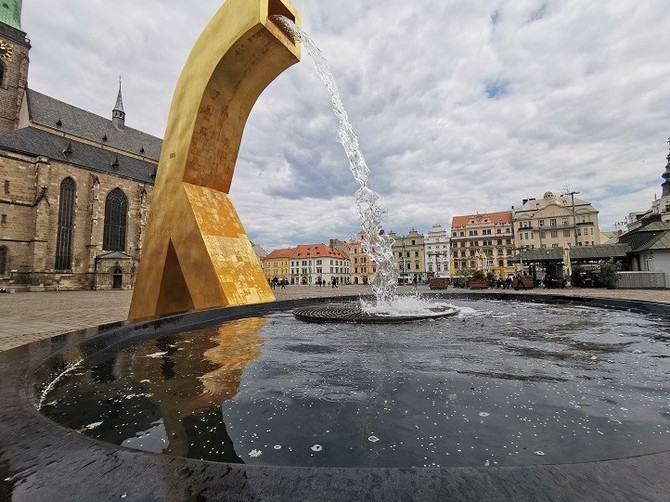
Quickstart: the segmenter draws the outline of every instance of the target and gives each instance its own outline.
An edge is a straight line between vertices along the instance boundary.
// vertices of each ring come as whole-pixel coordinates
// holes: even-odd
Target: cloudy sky
[[[522,198],[539,197],[546,191],[561,193],[568,187],[599,209],[601,229],[610,230],[631,211],[648,209],[661,184],[670,133],[670,14],[667,0],[453,0],[440,2],[424,0],[294,0],[306,29],[328,59],[370,169],[370,187],[378,192],[387,211],[385,227],[401,234],[413,228],[426,233],[435,222],[449,227],[453,215],[505,210],[520,206]],[[122,74],[127,125],[162,137],[176,81],[195,39],[222,3],[218,0],[23,0],[22,26],[32,41],[29,87],[108,118],[116,98],[118,76]],[[358,229],[358,217],[353,205],[354,182],[341,146],[336,141],[337,125],[325,90],[305,54],[301,63],[287,70],[267,88],[255,106],[246,127],[231,193],[250,238],[267,249],[352,237]]]

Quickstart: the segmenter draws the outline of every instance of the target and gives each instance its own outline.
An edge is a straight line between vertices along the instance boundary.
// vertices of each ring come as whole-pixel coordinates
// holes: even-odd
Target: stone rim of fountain
[[[71,500],[166,499],[194,496],[216,499],[227,493],[239,499],[309,499],[317,495],[322,500],[438,499],[481,500],[495,493],[503,500],[536,499],[578,499],[587,495],[596,499],[615,494],[622,499],[667,500],[670,496],[670,451],[595,462],[517,467],[416,468],[331,468],[252,466],[202,461],[134,450],[93,439],[60,426],[40,414],[36,407],[41,388],[66,357],[86,357],[106,349],[118,349],[134,341],[236,319],[285,311],[325,301],[320,298],[199,311],[136,323],[116,323],[57,336],[0,353],[0,458],[0,499],[43,500],[59,498]],[[540,295],[469,294],[436,293],[435,298],[446,299],[463,298],[587,305],[593,307],[621,309],[670,317],[670,305],[649,302]],[[143,472],[141,483],[137,483],[137,472]],[[337,297],[336,302],[357,299]]]

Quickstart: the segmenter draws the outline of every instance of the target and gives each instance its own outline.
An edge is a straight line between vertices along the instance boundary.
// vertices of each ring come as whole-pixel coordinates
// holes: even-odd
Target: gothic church
[[[126,126],[120,83],[117,99],[110,118],[104,118],[35,91],[28,86],[30,42],[20,25],[21,0],[4,0],[0,8],[0,288],[42,290],[132,288],[145,230],[155,174],[161,147],[161,139]]]

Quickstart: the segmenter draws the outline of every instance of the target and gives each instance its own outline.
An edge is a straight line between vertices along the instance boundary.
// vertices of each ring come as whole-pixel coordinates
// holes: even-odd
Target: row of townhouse
[[[523,200],[521,209],[453,216],[450,230],[436,223],[428,233],[424,234],[413,228],[404,236],[391,231],[393,256],[401,284],[405,284],[437,277],[455,276],[466,270],[479,269],[501,277],[514,273],[518,265],[513,259],[521,250],[600,245],[601,235],[598,220],[598,211],[589,203],[575,197],[575,193],[558,196],[548,191],[541,199],[531,198]],[[268,280],[285,280],[292,284],[317,284],[323,281],[331,283],[334,276],[339,284],[369,284],[376,273],[376,264],[364,253],[362,243],[363,233],[350,242],[331,240],[329,245],[319,244],[306,245],[272,251],[263,261],[263,269]]]
[[[290,284],[308,285],[329,284],[347,284],[351,282],[350,269],[350,258],[340,241],[332,240],[329,245],[321,243],[315,244],[299,245],[295,247],[274,250],[261,260],[263,271],[265,276],[269,282],[280,282],[284,281]]]

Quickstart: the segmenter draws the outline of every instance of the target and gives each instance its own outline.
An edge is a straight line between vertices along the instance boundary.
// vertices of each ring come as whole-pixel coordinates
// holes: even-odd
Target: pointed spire
[[[662,175],[665,181],[661,184],[662,188],[662,197],[670,196],[670,152],[667,157],[667,162],[664,173]],[[668,138],[668,143],[670,146],[670,138]]]
[[[125,114],[123,106],[122,91],[122,79],[119,75],[119,88],[116,103],[114,108],[112,112],[112,121],[117,129],[123,129],[125,126]]]

